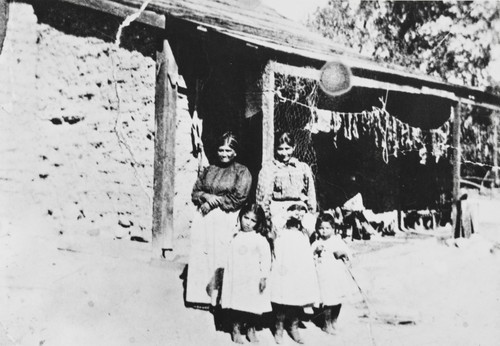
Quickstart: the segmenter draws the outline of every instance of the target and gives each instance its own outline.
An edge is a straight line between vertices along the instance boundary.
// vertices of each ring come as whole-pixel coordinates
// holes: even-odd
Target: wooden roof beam
[[[498,105],[494,104],[496,100],[497,96],[488,94],[489,98],[484,101],[475,100],[474,94],[469,97],[470,93],[465,93],[468,89],[464,87],[465,91],[459,95],[453,91],[441,89],[436,82],[436,87],[421,86],[395,83],[353,75],[351,79],[352,86],[384,90],[388,90],[407,93],[433,96],[447,99],[454,102],[461,102],[465,104],[482,107],[500,112],[500,100]],[[295,76],[301,78],[319,81],[321,71],[311,67],[299,67],[273,62],[273,70],[278,73]],[[469,90],[479,94],[483,92],[473,90]]]

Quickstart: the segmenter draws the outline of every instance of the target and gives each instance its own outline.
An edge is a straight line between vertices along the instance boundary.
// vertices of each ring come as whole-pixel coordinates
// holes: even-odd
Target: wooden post
[[[169,42],[165,39],[162,43],[160,49],[157,53],[156,66],[155,115],[155,127],[154,181],[153,220],[152,238],[153,252],[153,257],[164,257],[164,250],[173,250],[174,230],[174,198],[175,192],[174,188],[175,178],[175,143],[177,103],[177,89],[178,69]]]
[[[262,164],[273,160],[274,156],[274,92],[275,88],[274,65],[273,61],[269,61],[264,70],[262,81]]]
[[[493,112],[492,114],[493,132],[493,184],[491,184],[495,187],[498,187],[500,183],[499,177],[498,160],[499,151],[498,150],[498,129],[500,113],[498,112]]]
[[[4,41],[6,36],[8,19],[9,15],[9,4],[7,0],[0,0],[0,54],[1,54],[3,46]]]
[[[452,164],[453,192],[452,201],[452,221],[453,231],[455,235],[455,229],[458,221],[457,219],[458,215],[457,208],[457,204],[459,200],[460,188],[460,181],[461,159],[461,148],[460,144],[461,140],[460,136],[461,122],[461,102],[459,101],[452,110],[453,121],[452,128],[452,145],[453,149]]]

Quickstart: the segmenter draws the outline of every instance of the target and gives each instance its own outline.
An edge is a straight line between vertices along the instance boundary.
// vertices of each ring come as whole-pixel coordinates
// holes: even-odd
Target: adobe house
[[[90,24],[94,15],[113,19],[105,34],[114,39],[118,22],[131,14],[140,13],[134,22],[149,34],[136,36],[125,28],[122,35],[122,45],[143,41],[142,53],[152,57],[156,63],[153,210],[153,256],[161,256],[166,251],[176,249],[174,222],[175,185],[182,184],[184,177],[176,175],[176,141],[197,141],[195,130],[190,138],[180,138],[176,132],[179,95],[186,94],[191,117],[197,115],[203,122],[202,143],[210,161],[214,152],[214,140],[224,131],[231,130],[239,133],[242,146],[240,161],[249,167],[255,179],[262,163],[273,158],[274,132],[286,130],[293,132],[299,140],[299,158],[309,163],[315,172],[320,206],[325,209],[343,203],[357,191],[363,194],[366,206],[377,211],[422,208],[436,205],[436,200],[445,196],[449,202],[456,199],[460,183],[459,134],[461,104],[470,104],[494,111],[500,110],[500,97],[476,89],[453,85],[410,72],[399,66],[383,66],[329,41],[264,6],[235,0],[181,0],[152,0],[141,10],[142,0],[52,0],[32,3],[39,21],[57,25],[74,33],[79,30],[64,20],[67,13],[87,15]],[[388,151],[387,144],[375,145],[372,136],[361,136],[355,140],[346,132],[332,143],[334,132],[361,128],[361,123],[350,124],[348,119],[364,116],[368,113],[372,121],[381,111],[399,134],[402,125],[429,131],[440,129],[446,122],[452,138],[451,156],[425,165],[420,164],[421,158],[415,148],[408,153]],[[321,69],[330,61],[336,61],[348,73],[331,78],[347,78],[348,87],[343,94],[331,96],[318,87],[321,81]],[[332,117],[347,116],[335,131],[310,131],[318,111],[331,111]],[[421,142],[421,150],[435,142]],[[89,35],[101,36],[103,27]]]

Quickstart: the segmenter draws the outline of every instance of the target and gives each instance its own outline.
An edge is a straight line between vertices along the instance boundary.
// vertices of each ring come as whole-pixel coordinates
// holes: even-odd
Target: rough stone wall
[[[74,35],[38,21],[33,9],[29,4],[11,3],[8,31],[0,69],[0,103],[5,110],[0,111],[2,122],[11,127],[2,126],[1,147],[13,149],[11,157],[2,159],[2,167],[9,167],[0,171],[2,188],[33,194],[34,201],[53,221],[60,233],[75,232],[119,238],[139,237],[146,240],[151,240],[153,181],[155,60],[133,49],[116,48],[113,43],[90,35]],[[189,194],[196,175],[196,163],[190,154],[190,119],[185,95],[180,95],[176,154],[177,170],[175,217],[176,238],[184,238],[188,233],[190,209]],[[93,25],[91,16],[86,23],[80,23],[79,28]],[[134,35],[133,27],[124,34]]]

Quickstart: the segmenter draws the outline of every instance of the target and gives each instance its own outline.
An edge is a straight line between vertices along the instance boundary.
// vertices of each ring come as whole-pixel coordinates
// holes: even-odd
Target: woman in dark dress
[[[192,201],[198,207],[198,211],[194,217],[191,228],[191,247],[188,268],[186,292],[186,301],[190,303],[218,305],[224,267],[226,261],[229,242],[236,231],[237,218],[238,212],[245,202],[250,191],[252,178],[248,169],[235,161],[238,143],[235,136],[228,131],[219,140],[217,144],[218,150],[217,154],[218,162],[206,168],[197,179],[192,192]]]

